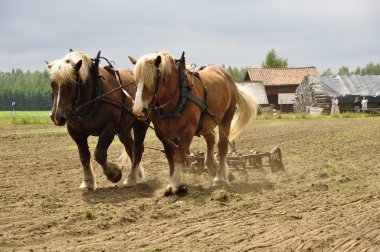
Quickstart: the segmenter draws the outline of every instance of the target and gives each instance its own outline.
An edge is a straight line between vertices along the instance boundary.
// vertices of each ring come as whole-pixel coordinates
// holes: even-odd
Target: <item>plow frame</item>
[[[281,149],[276,145],[271,152],[262,152],[251,150],[249,154],[244,155],[239,153],[234,153],[230,152],[227,156],[227,163],[230,169],[241,170],[245,171],[250,168],[261,169],[265,166],[269,166],[272,172],[284,171],[284,166],[282,160],[282,154]],[[186,169],[192,173],[196,173],[207,172],[207,169],[205,167],[205,156],[203,152],[196,152],[198,153],[187,155],[186,158]],[[268,158],[268,164],[263,164],[263,158]]]

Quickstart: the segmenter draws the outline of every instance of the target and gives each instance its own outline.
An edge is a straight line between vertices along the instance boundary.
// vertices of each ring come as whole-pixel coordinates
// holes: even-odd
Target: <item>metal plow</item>
[[[238,152],[229,152],[227,156],[227,163],[231,170],[232,169],[245,171],[248,169],[263,169],[263,167],[270,167],[272,172],[284,171],[284,166],[282,160],[282,154],[280,148],[277,146],[272,149],[272,152],[261,152],[252,150],[247,154],[245,155]],[[207,172],[207,168],[205,166],[205,154],[202,152],[190,153],[192,154],[187,155],[186,160],[186,170],[192,173],[196,173]],[[265,163],[263,163],[263,159],[268,161]],[[219,156],[216,154],[217,160]]]

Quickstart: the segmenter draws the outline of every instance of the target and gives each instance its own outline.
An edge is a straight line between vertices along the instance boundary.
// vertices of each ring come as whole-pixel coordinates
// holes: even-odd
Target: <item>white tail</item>
[[[251,119],[256,117],[258,109],[258,107],[255,101],[247,94],[242,90],[241,90],[237,84],[238,88],[238,97],[237,102],[238,110],[231,124],[231,129],[228,137],[230,141],[234,140],[247,126]]]

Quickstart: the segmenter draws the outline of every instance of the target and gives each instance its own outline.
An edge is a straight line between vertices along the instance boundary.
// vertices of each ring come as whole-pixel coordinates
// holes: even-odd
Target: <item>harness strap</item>
[[[204,82],[201,78],[199,74],[199,72],[195,72],[193,71],[192,75],[197,77],[201,82],[203,87],[204,93],[204,101],[200,100],[199,98],[195,96],[190,92],[188,93],[187,98],[192,101],[199,106],[201,110],[201,114],[196,132],[195,131],[195,135],[199,137],[200,135],[200,133],[203,127],[204,115],[205,117],[206,112],[208,112],[208,93],[207,88]]]
[[[195,72],[195,67],[193,67],[192,76],[192,81],[190,86],[186,73],[185,61],[184,52],[183,53],[180,60],[177,60],[178,64],[179,78],[179,87],[180,97],[177,105],[173,112],[166,113],[162,110],[173,98],[169,99],[169,101],[162,105],[158,105],[156,101],[156,97],[157,89],[159,84],[160,76],[160,70],[156,68],[157,80],[155,87],[154,97],[151,104],[155,105],[149,109],[149,112],[152,108],[155,112],[155,117],[159,119],[176,119],[180,118],[182,112],[185,108],[188,102],[191,101],[195,103],[201,110],[201,114],[197,129],[194,135],[200,136],[200,131],[202,130],[203,124],[204,115],[206,114],[208,106],[207,101],[208,96],[207,89],[205,85],[198,72]],[[201,82],[203,86],[204,94],[204,102],[199,98],[191,93],[194,87],[194,76],[198,78]]]
[[[94,62],[91,68],[91,71],[93,79],[92,99],[99,96],[102,92],[102,89],[100,81],[99,72],[99,66],[100,58],[99,60],[100,54],[99,52],[97,56],[94,60]],[[91,117],[95,115],[97,111],[99,106],[99,102],[94,102],[96,103],[91,104],[85,116],[87,117]]]
[[[113,105],[123,110],[127,108],[126,104],[122,102],[117,100],[110,97],[105,96],[105,97],[100,98],[100,102],[101,101],[112,104]]]
[[[207,105],[203,102],[205,101],[203,101],[196,96],[195,97],[192,93],[188,93],[186,97],[200,107],[200,108],[202,112],[206,110],[207,110]]]
[[[82,108],[89,106],[84,116],[74,115],[68,114],[69,120],[78,121],[82,121],[87,120],[94,116],[97,112],[101,102],[105,102],[113,105],[121,109],[122,117],[124,116],[124,111],[133,112],[127,107],[125,97],[129,97],[133,102],[134,100],[131,95],[125,90],[123,88],[135,82],[136,81],[132,81],[126,84],[122,83],[119,72],[115,70],[112,64],[109,60],[104,57],[100,57],[100,50],[95,59],[92,59],[94,62],[91,67],[90,71],[93,79],[93,86],[91,100],[79,106],[80,91],[80,85],[78,85],[77,96],[79,96],[75,98],[75,109],[74,113],[79,111]],[[99,65],[100,59],[104,59],[108,62],[108,66],[105,66],[104,69],[114,76],[118,82],[119,87],[113,89],[103,94],[100,78],[105,78],[99,74]],[[113,98],[106,96],[109,94],[120,89],[121,91],[123,100],[119,101]]]
[[[111,74],[115,76],[116,80],[117,80],[120,87],[124,86],[123,85],[121,80],[119,71],[115,69],[111,63],[111,62],[107,61],[109,60],[103,57],[99,57],[103,59],[104,59],[110,64],[104,67],[103,68],[109,72]],[[122,87],[121,89],[125,96],[129,98],[134,102],[134,100],[132,96],[125,90]],[[124,97],[123,98],[124,100]]]

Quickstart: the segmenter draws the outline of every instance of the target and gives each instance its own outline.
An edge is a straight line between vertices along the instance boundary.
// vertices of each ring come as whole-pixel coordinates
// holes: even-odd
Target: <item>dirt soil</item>
[[[165,157],[161,152],[147,149],[142,159],[146,174],[145,182],[131,189],[117,187],[106,180],[99,165],[93,162],[99,189],[92,191],[80,190],[82,171],[76,147],[64,128],[55,127],[51,125],[0,125],[0,251],[238,251],[380,251],[380,118],[363,119],[327,119],[257,120],[236,140],[238,150],[245,153],[250,150],[269,151],[278,144],[282,150],[285,172],[273,174],[268,166],[261,169],[249,169],[247,173],[230,169],[235,178],[230,187],[212,187],[212,178],[207,174],[185,174],[184,179],[189,189],[187,196],[163,197],[164,189],[168,180],[168,168]],[[109,151],[109,158],[115,161],[121,152],[122,145],[115,140]],[[146,140],[146,146],[162,148],[151,131]],[[203,139],[196,137],[191,150],[203,150],[205,146]],[[91,150],[95,146],[96,138],[91,138]]]

